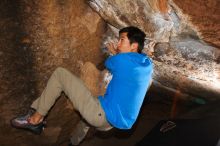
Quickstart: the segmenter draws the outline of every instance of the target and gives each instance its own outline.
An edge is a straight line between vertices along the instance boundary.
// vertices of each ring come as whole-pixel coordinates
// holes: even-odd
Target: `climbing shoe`
[[[11,121],[11,125],[16,128],[21,129],[29,130],[30,131],[34,133],[35,134],[40,134],[42,131],[46,123],[45,121],[40,122],[40,123],[35,125],[30,123],[29,121],[29,117],[34,114],[36,110],[34,109],[30,109],[26,115],[20,116],[17,117],[12,119]]]

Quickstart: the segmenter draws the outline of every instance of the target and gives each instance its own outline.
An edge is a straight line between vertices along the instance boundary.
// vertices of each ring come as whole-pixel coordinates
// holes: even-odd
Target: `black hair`
[[[123,33],[127,33],[127,36],[130,42],[130,44],[134,43],[138,43],[138,53],[142,53],[141,52],[144,47],[144,43],[146,35],[143,31],[138,28],[133,26],[129,26],[129,27],[122,28],[119,32],[119,34]]]

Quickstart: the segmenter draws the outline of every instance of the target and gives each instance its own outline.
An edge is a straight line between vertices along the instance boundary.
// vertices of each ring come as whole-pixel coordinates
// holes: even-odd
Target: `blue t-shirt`
[[[113,76],[107,88],[106,92],[104,96],[99,96],[99,100],[103,109],[104,109],[108,122],[115,127],[121,129],[130,129],[136,120],[138,115],[145,96],[146,92],[151,81],[153,69],[152,63],[148,57],[144,54],[130,52],[128,53],[120,53],[114,56],[108,58],[105,63],[106,68],[111,72]]]

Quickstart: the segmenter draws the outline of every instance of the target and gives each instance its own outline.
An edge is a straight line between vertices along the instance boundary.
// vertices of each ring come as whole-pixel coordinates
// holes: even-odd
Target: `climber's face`
[[[127,32],[126,32],[119,34],[119,40],[117,46],[118,53],[134,52],[137,52],[138,48],[138,43],[134,43],[130,44],[130,42],[127,36]]]

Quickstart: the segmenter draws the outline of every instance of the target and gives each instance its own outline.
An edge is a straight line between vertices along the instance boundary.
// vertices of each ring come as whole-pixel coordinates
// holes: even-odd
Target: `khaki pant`
[[[74,107],[89,124],[95,127],[99,130],[104,130],[102,131],[108,130],[112,128],[108,122],[107,121],[105,115],[105,113],[102,108],[99,101],[96,97],[93,97],[91,93],[81,80],[67,70],[59,67],[53,73],[48,82],[46,87],[40,97],[34,101],[31,107],[37,110],[37,112],[38,112],[44,116],[47,114],[50,109],[54,104],[56,100],[60,95],[63,90],[66,95],[67,95],[73,104]],[[71,140],[73,144],[78,144],[82,141],[89,129],[89,125],[83,121],[80,121],[77,125],[77,126],[74,132],[73,132]]]

